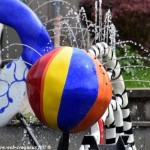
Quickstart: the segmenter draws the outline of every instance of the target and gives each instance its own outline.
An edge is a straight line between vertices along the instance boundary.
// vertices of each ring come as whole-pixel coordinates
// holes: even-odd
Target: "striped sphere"
[[[108,106],[110,102],[112,94],[112,90],[111,86],[110,81],[105,70],[96,58],[95,60],[91,55],[84,51],[78,48],[68,47],[60,47],[48,53],[37,60],[30,70],[27,77],[27,90],[30,104],[35,114],[39,119],[43,123],[49,127],[53,129],[60,130],[64,132],[70,132],[68,133],[79,132],[85,130],[92,126],[103,114]]]

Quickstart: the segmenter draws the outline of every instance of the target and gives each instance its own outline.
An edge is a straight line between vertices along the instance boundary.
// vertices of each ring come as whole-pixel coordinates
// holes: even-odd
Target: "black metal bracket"
[[[98,146],[94,137],[95,136],[84,136],[82,143],[82,145],[90,145],[90,146],[89,150],[93,149],[94,150],[99,150]]]
[[[57,150],[68,150],[69,146],[69,133],[63,133],[62,137],[60,139],[59,144]]]
[[[120,136],[117,142],[117,144],[108,145],[108,144],[97,145],[95,138],[92,136],[84,136],[84,138],[82,142],[82,145],[90,145],[90,146],[89,150],[125,150],[125,141],[129,138],[125,136],[124,138],[124,136]]]

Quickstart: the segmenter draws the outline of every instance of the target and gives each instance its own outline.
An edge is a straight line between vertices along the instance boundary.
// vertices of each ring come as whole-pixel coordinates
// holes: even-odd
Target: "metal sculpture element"
[[[112,96],[112,90],[109,78],[105,70],[98,60],[94,59],[91,55],[82,50],[78,48],[66,47],[61,47],[54,50],[41,57],[33,66],[30,70],[28,74],[27,81],[27,90],[29,98],[30,103],[34,111],[37,116],[43,123],[52,128],[61,130],[64,132],[77,132],[85,130],[92,126],[102,116],[109,104]]]
[[[26,92],[26,83],[25,83],[28,70],[34,63],[34,62],[48,51],[49,51],[54,48],[53,47],[51,40],[45,28],[34,13],[24,4],[18,0],[0,0],[0,22],[7,25],[12,27],[17,31],[20,38],[23,44],[23,51],[21,55],[18,59],[13,61],[8,64],[1,70],[0,75],[0,127],[6,125],[19,111]]]
[[[31,129],[29,124],[27,123],[25,118],[24,117],[21,113],[18,113],[16,116],[16,117],[20,122],[26,130],[29,137],[29,139],[32,145],[36,147],[36,149],[41,150],[42,150],[41,146],[37,140],[33,132],[32,133],[32,129]]]
[[[124,83],[122,77],[119,63],[116,60],[115,52],[109,48],[106,43],[99,43],[92,47],[88,52],[88,54],[77,48],[64,47],[51,51],[53,47],[51,40],[45,28],[34,13],[25,5],[18,0],[0,0],[0,22],[8,25],[14,28],[18,33],[23,44],[23,51],[20,58],[8,64],[1,70],[0,77],[0,126],[7,124],[10,119],[18,112],[25,93],[25,82],[28,69],[31,69],[28,75],[27,85],[30,102],[33,109],[38,118],[45,124],[50,127],[55,129],[59,129],[65,132],[78,132],[87,129],[97,121],[101,116],[106,126],[106,143],[111,144],[115,143],[120,135],[128,135],[128,139],[126,145],[127,148],[135,150],[134,140],[132,132],[132,125],[130,119],[130,112],[128,108],[128,98],[126,92]],[[102,65],[95,57],[100,57],[100,62],[108,62],[104,65],[107,71],[107,73]],[[114,96],[111,100],[112,89],[110,79],[118,82],[112,83]],[[90,130],[95,132],[96,123]],[[91,133],[95,136],[97,143],[99,140],[95,133]],[[39,60],[35,63],[38,58]],[[111,102],[109,106],[110,99]]]

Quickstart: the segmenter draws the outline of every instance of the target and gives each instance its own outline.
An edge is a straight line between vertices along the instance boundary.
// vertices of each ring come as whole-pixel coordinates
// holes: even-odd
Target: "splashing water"
[[[59,38],[61,39],[60,42],[56,43],[56,46],[63,45],[68,45],[85,49],[88,49],[94,41],[99,40],[99,41],[103,41],[107,43],[110,41],[111,45],[115,47],[115,37],[116,31],[115,27],[112,23],[110,10],[105,14],[104,18],[104,22],[103,23],[102,14],[102,10],[101,5],[102,1],[100,0],[99,1],[95,3],[95,9],[98,11],[95,11],[95,23],[92,22],[88,20],[86,15],[86,11],[82,7],[79,11],[74,5],[66,1],[54,0],[49,0],[45,2],[37,1],[33,0],[28,3],[29,6],[33,7],[34,12],[42,19],[43,23],[46,27],[50,34],[54,42]],[[54,16],[50,16],[47,11],[43,11],[45,10],[53,7],[54,11]],[[96,36],[92,39],[90,39],[90,34],[93,34],[92,33]],[[6,28],[6,35],[8,38],[8,32]],[[7,45],[9,45],[10,44],[8,40],[6,41],[8,41]],[[85,22],[85,24],[83,27],[83,22]],[[63,11],[63,8],[65,8],[65,11]],[[108,36],[110,35],[111,37]]]
[[[95,6],[95,22],[92,22],[89,20],[87,18],[86,12],[84,8],[81,8],[79,11],[77,8],[66,1],[62,0],[49,0],[45,2],[37,0],[26,1],[26,2],[34,11],[39,17],[42,21],[50,35],[52,39],[55,44],[55,47],[59,47],[61,45],[67,45],[81,48],[86,50],[90,48],[92,44],[97,41],[101,41],[105,42],[110,46],[113,51],[127,51],[126,45],[131,44],[138,46],[143,51],[148,55],[145,57],[139,56],[133,56],[126,54],[122,57],[118,57],[118,61],[127,60],[140,60],[141,62],[146,61],[148,65],[150,61],[149,55],[150,57],[149,51],[142,46],[142,45],[130,40],[125,41],[121,41],[116,39],[117,31],[115,26],[112,22],[111,10],[107,11],[103,18],[102,15],[102,6],[101,8],[102,1],[100,0],[96,1]],[[138,64],[134,65],[128,64],[122,64],[122,69],[126,70],[125,74],[128,74],[131,68],[133,73],[134,74],[130,73],[131,78],[125,78],[125,83],[131,83],[135,82],[139,84],[140,87],[150,87],[150,79],[146,78],[149,74],[150,66]],[[29,48],[40,56],[42,56],[37,51],[30,46],[18,43],[11,43],[9,40],[9,34],[6,26],[5,30],[6,34],[6,47],[2,50],[2,54],[5,50],[6,54],[6,59],[3,59],[2,62],[8,62],[9,60],[13,60],[10,55],[10,48],[14,46],[14,53],[18,53],[18,47],[24,46]],[[44,11],[48,9],[49,8],[53,8],[58,10],[53,16],[48,15],[52,12]],[[140,76],[136,76],[135,70],[144,72]],[[6,103],[6,104],[0,111],[4,111],[4,107],[8,106],[11,100]],[[24,133],[23,142],[26,136],[26,133]],[[1,95],[7,94],[4,91]],[[63,8],[65,8],[65,12],[63,12]],[[109,63],[108,61],[103,64]],[[91,35],[95,35],[92,37],[91,39]],[[30,65],[28,62],[24,62]],[[141,149],[143,146],[141,144]],[[7,90],[8,86],[6,85]]]
[[[86,11],[83,7],[78,10],[75,6],[66,1],[62,0],[63,1],[57,0],[50,0],[43,2],[37,0],[33,0],[28,3],[27,2],[28,6],[32,7],[34,11],[39,17],[43,22],[52,39],[55,44],[55,47],[59,47],[61,45],[67,45],[81,48],[86,50],[90,48],[92,44],[97,41],[101,41],[105,42],[110,46],[113,51],[122,51],[122,50],[126,52],[124,57],[118,57],[118,61],[127,60],[125,61],[132,60],[140,60],[140,62],[146,61],[148,64],[150,61],[148,50],[143,47],[142,45],[130,40],[124,41],[116,40],[117,31],[115,26],[112,22],[112,17],[110,9],[102,17],[102,2],[103,1],[99,0],[95,2],[95,23],[87,19]],[[147,77],[150,71],[150,66],[148,65],[143,65],[142,63],[138,64],[122,63],[121,68],[126,72],[123,74],[129,74],[124,80],[126,84],[131,83],[131,84],[135,83],[140,87],[150,87],[150,79]],[[7,62],[11,60],[16,60],[10,56],[10,49],[12,50],[14,47],[14,53],[18,53],[18,49],[23,46],[28,48],[36,53],[40,56],[42,55],[30,46],[18,43],[11,43],[9,40],[9,36],[8,27],[5,28],[6,40],[6,47],[2,49],[2,54],[6,51],[6,59],[3,59],[2,62]],[[126,45],[129,44],[138,45],[141,50],[147,53],[147,57],[137,56],[132,56],[127,54],[127,50]],[[54,15],[50,16],[47,11],[43,11],[49,8],[54,8]],[[135,73],[140,71],[143,73],[139,76]],[[25,63],[32,66],[29,62],[23,62]],[[92,39],[91,36],[93,33],[94,37]],[[106,62],[102,65],[109,63],[110,62]],[[65,8],[65,12],[63,12],[63,8]],[[5,105],[7,106],[10,104],[8,103]]]
[[[137,62],[137,64],[123,63],[121,68],[125,71],[125,75],[130,73],[130,77],[125,78],[125,82],[131,82],[131,83],[135,82],[139,84],[139,86],[146,87],[150,87],[149,80],[150,79],[145,77],[147,77],[150,71],[150,66],[142,63],[146,61],[148,65],[150,61],[149,55],[150,57],[149,51],[142,46],[142,45],[130,40],[124,41],[119,41],[121,40],[116,41],[117,31],[115,26],[112,22],[112,17],[110,9],[102,17],[102,2],[103,1],[99,0],[95,2],[95,23],[87,19],[86,11],[83,7],[78,10],[75,6],[68,2],[63,0],[51,0],[45,1],[33,0],[29,2],[27,1],[28,6],[32,7],[34,11],[39,17],[42,21],[50,35],[52,38],[54,44],[55,42],[55,47],[59,47],[61,45],[67,45],[81,48],[87,50],[91,45],[97,41],[101,41],[105,42],[110,46],[113,51],[122,51],[122,50],[126,52],[124,57],[118,57],[118,61],[127,60],[140,61],[140,64]],[[10,57],[10,49],[14,49],[14,53],[18,53],[18,48],[22,46],[27,47],[36,53],[41,56],[37,51],[30,46],[18,43],[11,43],[9,40],[9,36],[8,27],[5,28],[6,40],[6,47],[1,51],[3,56],[3,52],[7,52],[6,55],[6,59],[3,59],[2,62],[7,62],[15,59]],[[138,55],[139,56],[134,56],[128,55],[126,45],[131,44],[139,46],[139,48],[147,54],[146,58]],[[50,16],[48,11],[44,11],[49,8],[53,8],[54,14],[53,16]],[[136,76],[136,72],[141,71],[143,72],[140,76]],[[94,37],[92,39],[91,36],[93,33]],[[106,62],[102,64],[106,64],[110,62]],[[31,65],[27,62],[24,63]],[[62,9],[65,8],[65,11]]]

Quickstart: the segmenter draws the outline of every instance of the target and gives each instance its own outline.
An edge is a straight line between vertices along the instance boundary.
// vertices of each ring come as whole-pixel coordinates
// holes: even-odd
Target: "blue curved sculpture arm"
[[[12,27],[16,30],[20,38],[22,43],[31,47],[37,51],[39,52],[37,53],[32,50],[28,47],[24,46],[23,49],[22,55],[21,55],[24,61],[30,63],[28,64],[33,64],[40,56],[38,53],[39,53],[42,55],[49,51],[53,49],[53,45],[51,41],[51,39],[42,23],[40,21],[33,11],[29,8],[23,3],[19,0],[0,0],[0,23],[2,23]],[[27,65],[29,69],[32,66]]]

